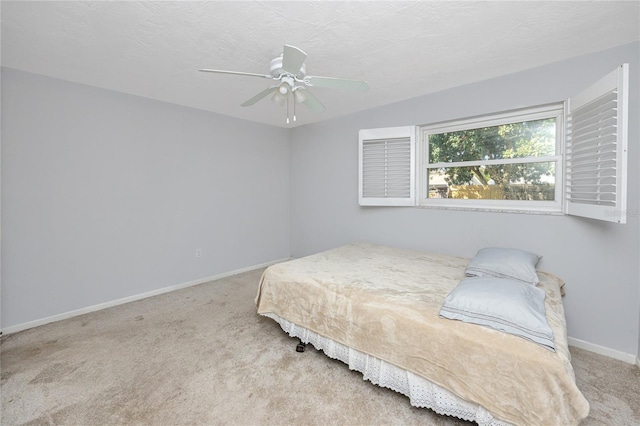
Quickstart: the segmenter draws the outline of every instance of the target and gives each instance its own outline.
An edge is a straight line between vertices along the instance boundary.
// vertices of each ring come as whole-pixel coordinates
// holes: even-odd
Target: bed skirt
[[[408,397],[412,406],[423,408],[428,408],[439,414],[453,416],[464,420],[476,422],[481,426],[510,426],[510,424],[497,419],[483,407],[463,400],[439,386],[422,377],[379,359],[348,347],[288,321],[270,313],[261,314],[275,320],[288,335],[299,338],[303,343],[311,343],[315,348],[324,352],[326,356],[343,362],[348,365],[349,369],[357,371],[363,374],[363,379],[369,380],[373,384],[393,390]]]

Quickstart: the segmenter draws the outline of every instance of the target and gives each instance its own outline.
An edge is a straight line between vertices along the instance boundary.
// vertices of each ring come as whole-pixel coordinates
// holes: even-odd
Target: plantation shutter
[[[359,130],[359,205],[364,206],[415,206],[415,126]]]
[[[621,223],[626,223],[626,193],[628,90],[628,64],[624,64],[604,77],[567,102],[567,133],[565,159],[566,210],[567,214]]]

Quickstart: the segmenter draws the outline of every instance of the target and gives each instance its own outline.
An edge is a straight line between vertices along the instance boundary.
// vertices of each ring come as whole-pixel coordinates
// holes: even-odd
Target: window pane
[[[534,163],[465,167],[459,167],[435,169],[429,169],[427,175],[427,198],[447,198],[497,200],[555,201],[555,162]]]
[[[474,129],[429,135],[429,163],[503,159],[555,155],[556,139],[556,118],[549,118]]]

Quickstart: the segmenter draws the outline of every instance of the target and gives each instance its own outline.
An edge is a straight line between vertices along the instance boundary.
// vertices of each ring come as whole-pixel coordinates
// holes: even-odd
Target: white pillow
[[[507,279],[491,277],[473,277],[463,279],[447,296],[440,311],[440,317],[485,326],[530,340],[542,346],[555,352],[555,346],[553,333],[546,319],[545,300],[546,294],[543,289],[518,281]]]
[[[535,267],[541,257],[533,253],[518,249],[508,248],[489,247],[479,250],[476,255],[469,263],[465,272],[467,276],[492,276],[500,278],[508,278],[535,285],[539,282]]]

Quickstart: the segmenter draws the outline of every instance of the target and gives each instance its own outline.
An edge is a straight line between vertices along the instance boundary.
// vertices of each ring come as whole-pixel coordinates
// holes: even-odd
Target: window
[[[359,134],[359,205],[400,206],[414,206],[512,211],[565,213],[621,223],[626,223],[626,195],[628,64],[624,64],[574,97],[562,103],[534,107],[485,116],[428,125],[361,130]]]
[[[561,186],[562,168],[561,145],[563,122],[563,103],[483,117],[420,127],[419,205],[457,208],[485,208],[505,210],[548,211],[561,212]]]

